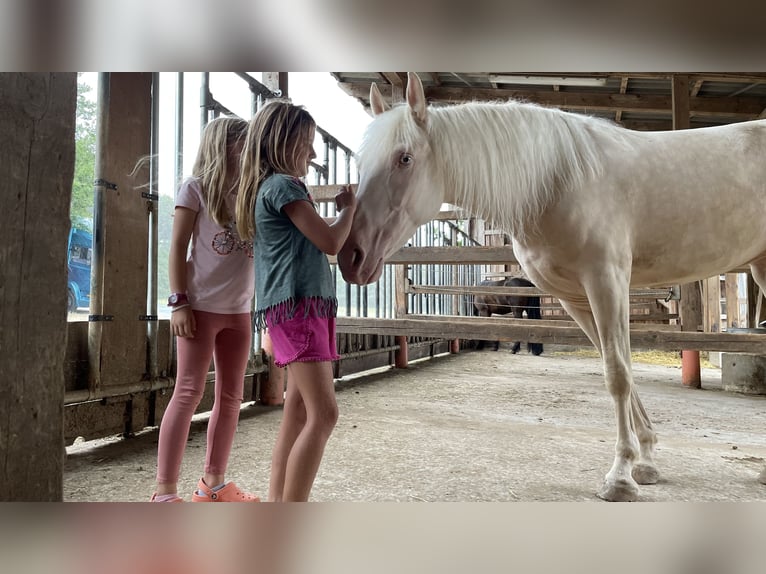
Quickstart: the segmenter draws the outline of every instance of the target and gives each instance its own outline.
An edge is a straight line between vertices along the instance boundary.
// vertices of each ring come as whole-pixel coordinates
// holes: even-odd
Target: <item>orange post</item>
[[[682,350],[682,383],[685,387],[698,389],[701,388],[700,361],[699,351]]]
[[[405,369],[408,367],[408,345],[406,336],[396,336],[395,339],[399,349],[395,351],[395,367]]]
[[[450,341],[450,353],[453,354],[458,354],[460,349],[460,340],[458,339],[454,339]]]

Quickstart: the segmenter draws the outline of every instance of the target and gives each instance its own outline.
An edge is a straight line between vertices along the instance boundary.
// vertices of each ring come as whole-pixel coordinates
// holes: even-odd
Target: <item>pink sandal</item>
[[[198,483],[197,487],[192,496],[192,502],[260,502],[260,498],[252,494],[241,491],[233,482],[229,482],[223,487],[214,492],[201,478]]]

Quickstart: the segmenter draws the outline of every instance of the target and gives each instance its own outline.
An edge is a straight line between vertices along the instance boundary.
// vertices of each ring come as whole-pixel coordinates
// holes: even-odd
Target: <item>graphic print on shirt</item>
[[[243,250],[248,258],[253,259],[253,240],[241,241],[236,230],[236,225],[233,220],[226,224],[225,229],[217,233],[213,238],[212,243],[212,247],[215,252],[221,255],[228,255],[235,250]]]

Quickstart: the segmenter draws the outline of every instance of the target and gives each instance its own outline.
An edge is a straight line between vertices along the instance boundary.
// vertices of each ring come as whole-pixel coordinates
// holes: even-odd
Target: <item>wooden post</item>
[[[67,242],[70,226],[69,213],[75,158],[76,73],[5,73],[0,75],[0,193],[4,206],[0,213],[0,266],[3,278],[0,282],[0,305],[3,327],[0,331],[0,363],[3,375],[3,397],[0,404],[0,501],[37,502],[60,502],[63,498],[64,443],[63,438],[64,368],[67,334]]]
[[[406,287],[408,283],[407,270],[407,265],[396,265],[394,269],[395,310],[395,318],[405,318],[407,314],[407,298]],[[395,368],[407,368],[408,364],[408,342],[406,336],[396,336],[395,341],[399,348],[395,353]]]
[[[703,323],[701,293],[698,283],[681,285],[681,298],[680,311],[682,331],[695,331],[700,329]],[[674,74],[672,80],[672,118],[674,130],[690,128],[690,97],[688,76]],[[699,360],[699,351],[684,351],[682,353],[682,382],[684,386],[695,388],[701,388]]]
[[[148,378],[146,310],[147,305],[149,213],[152,200],[144,195],[149,178],[148,162],[143,168],[136,170],[137,162],[150,154],[152,73],[108,73],[103,77],[109,88],[100,87],[100,97],[105,93],[106,101],[99,100],[99,151],[96,168],[98,204],[94,209],[94,254],[92,266],[91,313],[89,317],[89,388],[95,393],[107,387],[135,383]]]
[[[721,315],[720,301],[721,297],[720,284],[720,278],[717,274],[716,276],[709,278],[704,281],[704,332],[716,333],[721,331],[720,317]]]
[[[460,307],[459,295],[452,295],[452,315],[459,315]],[[458,354],[460,350],[460,339],[452,339],[450,342],[450,353],[454,354]],[[458,285],[459,281],[458,265],[451,265],[452,273],[452,285]],[[454,228],[450,226],[450,235],[451,245],[456,246],[458,237]]]
[[[746,327],[753,328],[758,327],[756,310],[758,297],[760,296],[760,290],[757,284],[754,280],[751,273],[747,273],[747,307],[748,311],[747,318],[747,323]]]
[[[735,273],[730,273],[725,275],[725,288],[726,310],[727,319],[726,322],[726,328],[739,328],[742,324],[742,320],[740,316],[739,291],[739,276]]]
[[[262,72],[262,78],[263,84],[274,92],[278,91],[281,92],[280,98],[289,98],[288,86],[289,88],[288,79],[288,72]]]

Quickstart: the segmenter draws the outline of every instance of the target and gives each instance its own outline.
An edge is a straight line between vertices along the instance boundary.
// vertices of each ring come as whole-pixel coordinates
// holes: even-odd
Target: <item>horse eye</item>
[[[409,154],[405,153],[403,154],[402,154],[400,158],[399,163],[404,166],[408,166],[412,164],[414,160],[413,156]]]

